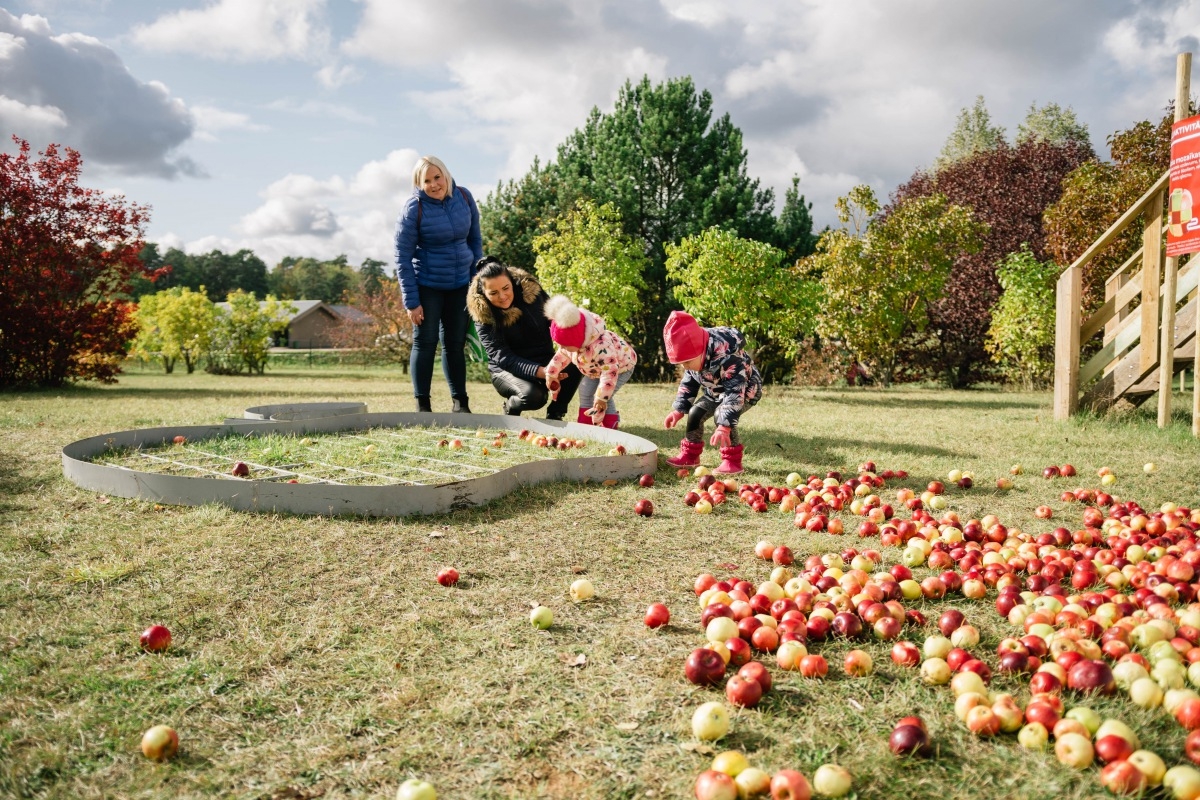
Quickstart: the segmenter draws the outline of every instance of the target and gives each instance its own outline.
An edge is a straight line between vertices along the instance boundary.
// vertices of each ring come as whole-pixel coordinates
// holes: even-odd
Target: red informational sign
[[[1176,123],[1172,126],[1168,208],[1167,256],[1174,257],[1189,253],[1200,251],[1200,209],[1193,207],[1194,199],[1200,199],[1200,116],[1194,116]]]

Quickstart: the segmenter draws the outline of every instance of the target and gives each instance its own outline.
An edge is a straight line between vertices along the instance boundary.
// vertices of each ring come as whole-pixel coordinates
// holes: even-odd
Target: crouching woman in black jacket
[[[487,355],[492,384],[505,400],[504,413],[514,415],[543,408],[551,398],[545,384],[545,367],[555,355],[555,349],[550,334],[550,323],[543,311],[547,294],[533,276],[521,269],[504,265],[493,257],[485,257],[476,264],[477,273],[468,290],[467,306]],[[562,373],[557,398],[552,400],[547,409],[547,419],[562,420],[582,378],[577,368],[572,364]]]

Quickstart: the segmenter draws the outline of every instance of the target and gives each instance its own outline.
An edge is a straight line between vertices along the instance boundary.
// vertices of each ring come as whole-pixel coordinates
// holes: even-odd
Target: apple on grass
[[[457,570],[452,567],[448,567],[439,571],[436,576],[436,580],[440,585],[448,587],[456,585],[459,580],[460,576]]]
[[[794,770],[786,769],[777,772],[772,778],[770,784],[771,800],[810,800],[812,791],[807,779],[802,773]]]
[[[587,578],[580,578],[573,582],[570,587],[569,592],[571,597],[574,602],[582,602],[593,598],[595,594],[595,590],[593,585]]]
[[[1092,743],[1084,734],[1076,732],[1067,732],[1060,737],[1056,737],[1055,754],[1058,761],[1064,765],[1076,769],[1085,769],[1093,763],[1094,757],[1094,749]]]
[[[235,477],[248,477],[250,473],[250,468],[244,461],[237,461],[231,469],[231,474]]]
[[[167,725],[156,725],[147,730],[144,734],[141,741],[141,750],[146,758],[157,761],[164,761],[173,757],[177,752],[179,745],[179,739],[176,731]]]
[[[396,796],[396,800],[437,800],[437,796],[435,788],[429,782],[415,778],[411,778],[406,780],[399,786]]]
[[[654,475],[648,473],[642,475],[639,479],[639,485],[644,488],[651,488],[654,484]]]
[[[162,625],[155,624],[149,627],[142,633],[139,640],[142,648],[150,652],[160,652],[166,650],[171,644],[171,634],[168,628]]]
[[[548,607],[542,606],[537,606],[531,611],[530,620],[533,627],[539,630],[545,630],[551,627],[553,623],[553,613]]]
[[[662,627],[668,624],[670,620],[670,613],[668,607],[662,603],[654,603],[649,606],[645,615],[644,620],[646,626],[652,629]]]
[[[1175,800],[1195,800],[1200,797],[1200,771],[1188,765],[1179,765],[1169,768],[1163,777],[1162,786],[1169,791]]]
[[[654,513],[654,507],[652,502],[648,499],[640,499],[635,503],[634,510],[637,515],[645,517],[651,517]]]
[[[706,741],[714,741],[721,738],[728,732],[730,722],[728,712],[722,703],[714,701],[710,701],[699,706],[692,715],[692,732],[696,738]]]
[[[739,798],[765,797],[770,790],[771,775],[756,767],[750,766],[734,777],[734,781],[737,786]]]
[[[724,772],[709,769],[703,772],[697,777],[694,789],[694,793],[697,800],[738,800],[738,789],[734,779]]]
[[[714,759],[709,769],[726,774],[735,779],[741,772],[750,767],[748,759],[742,752],[734,750],[720,752]]]
[[[812,785],[818,795],[833,798],[839,798],[847,795],[852,787],[852,777],[849,771],[837,764],[824,764],[817,769],[813,776]]]
[[[690,682],[697,685],[714,685],[719,683],[724,677],[726,665],[720,654],[710,649],[702,647],[694,649],[686,660],[684,669],[685,675]]]

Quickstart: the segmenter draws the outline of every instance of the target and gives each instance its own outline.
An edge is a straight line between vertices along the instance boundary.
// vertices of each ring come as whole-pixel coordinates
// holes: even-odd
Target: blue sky
[[[152,206],[149,239],[192,252],[250,247],[271,265],[285,255],[389,259],[394,215],[411,189],[411,166],[421,153],[441,156],[457,179],[483,199],[500,181],[523,175],[536,155],[546,160],[595,105],[608,111],[624,81],[690,75],[745,134],[750,174],[781,195],[796,173],[818,224],[835,223],[833,201],[858,182],[887,194],[917,169],[932,163],[960,111],[982,93],[994,120],[1013,134],[1032,103],[1056,102],[1075,111],[1102,153],[1107,135],[1144,118],[1159,118],[1174,93],[1175,54],[1200,49],[1200,3],[1177,0],[1008,0],[1002,3],[919,0],[602,0],[44,0],[0,1],[0,131],[9,152],[13,133],[38,146],[55,141],[83,152],[86,183]]]

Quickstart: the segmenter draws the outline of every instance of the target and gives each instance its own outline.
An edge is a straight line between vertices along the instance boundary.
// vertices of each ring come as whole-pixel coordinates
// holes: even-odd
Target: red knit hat
[[[560,345],[579,348],[583,345],[586,331],[586,323],[579,308],[563,295],[554,295],[547,300],[544,307],[544,313],[550,320],[550,334],[553,341]]]
[[[664,327],[664,344],[670,363],[677,364],[703,355],[706,351],[709,335],[707,331],[699,325],[693,317],[684,311],[672,311]]]

